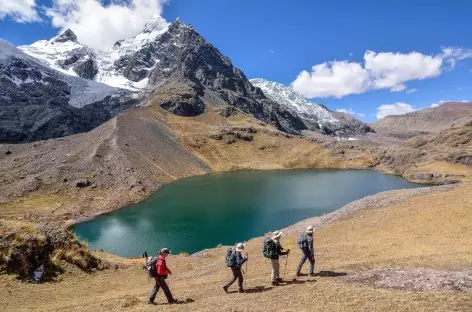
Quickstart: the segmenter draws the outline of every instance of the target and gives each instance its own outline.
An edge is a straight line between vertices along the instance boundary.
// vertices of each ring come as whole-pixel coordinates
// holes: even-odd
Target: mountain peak
[[[146,23],[144,28],[142,32],[145,33],[150,33],[158,31],[158,32],[163,31],[168,27],[168,23],[167,22],[164,18],[159,15],[154,15],[153,18]]]
[[[69,29],[67,29],[59,35],[54,38],[53,38],[52,42],[61,42],[61,43],[69,41],[76,42],[77,44],[77,37],[73,31]]]

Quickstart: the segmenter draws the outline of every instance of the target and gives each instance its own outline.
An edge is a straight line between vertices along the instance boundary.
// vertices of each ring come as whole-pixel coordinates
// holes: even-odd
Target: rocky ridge
[[[291,88],[279,83],[259,78],[249,80],[256,87],[261,88],[265,95],[286,108],[294,110],[302,119],[310,130],[320,132],[327,135],[331,135],[340,138],[353,138],[365,135],[365,133],[374,131],[370,127],[357,119],[344,113],[334,112],[328,109],[323,105],[311,102],[306,99]]]
[[[129,91],[115,88],[88,80],[63,74],[43,64],[6,42],[0,39],[0,142],[18,143],[64,136],[91,130],[117,114],[124,109],[132,106],[137,103],[136,95]]]
[[[468,102],[447,102],[436,107],[424,109],[401,115],[394,115],[388,116],[370,125],[377,132],[383,135],[392,136],[396,136],[402,138],[409,138],[418,135],[422,135],[430,133],[438,133],[443,130],[453,127],[461,127],[472,121],[472,103]]]

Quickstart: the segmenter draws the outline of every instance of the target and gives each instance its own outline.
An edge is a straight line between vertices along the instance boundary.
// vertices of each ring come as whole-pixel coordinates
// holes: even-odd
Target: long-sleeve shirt
[[[235,251],[234,256],[235,264],[234,268],[241,268],[243,264],[247,261],[247,260],[248,259],[243,257],[241,252],[239,251]]]
[[[164,257],[161,255],[160,254],[158,259],[160,259],[156,262],[156,266],[158,277],[156,277],[156,278],[168,275],[170,270],[167,268],[165,257]]]
[[[270,258],[273,259],[279,259],[280,257],[281,256],[286,255],[289,253],[282,250],[284,249],[281,245],[279,241],[274,241],[275,245],[275,248],[276,254]]]
[[[307,234],[305,234],[307,243],[305,248],[304,246],[303,251],[308,253],[312,255],[314,255],[314,248],[313,235]]]

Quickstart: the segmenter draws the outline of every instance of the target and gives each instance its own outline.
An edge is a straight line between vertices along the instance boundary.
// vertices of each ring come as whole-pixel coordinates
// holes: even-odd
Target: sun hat
[[[279,239],[282,235],[283,233],[280,231],[277,231],[273,232],[272,240],[273,239]]]
[[[245,244],[241,243],[238,243],[236,246],[236,251],[240,252],[244,250],[245,248]]]
[[[314,232],[314,230],[313,226],[308,226],[306,229],[306,233],[310,234]]]
[[[164,253],[170,254],[171,253],[169,249],[167,248],[162,248],[160,251],[161,254]]]

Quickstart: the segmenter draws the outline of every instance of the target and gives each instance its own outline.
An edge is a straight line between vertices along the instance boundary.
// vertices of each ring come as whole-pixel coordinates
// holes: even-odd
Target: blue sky
[[[334,110],[345,109],[364,121],[372,121],[386,114],[403,112],[427,107],[442,100],[472,100],[472,42],[470,23],[472,19],[472,2],[455,0],[447,1],[373,1],[359,0],[317,1],[207,0],[203,1],[187,0],[172,0],[162,6],[160,0],[115,0],[115,4],[131,2],[157,6],[156,11],[169,21],[178,17],[186,23],[192,24],[204,37],[218,48],[251,78],[260,77],[290,85],[305,96]],[[56,18],[55,25],[65,25],[57,7],[54,15],[46,14],[45,8],[71,0],[36,0],[36,7],[32,7],[33,0],[5,0],[14,3],[25,2],[31,7],[31,11],[0,8],[0,37],[16,45],[29,44],[40,39],[48,39],[56,34],[62,27],[53,27],[51,20],[52,16]],[[100,0],[79,0],[76,5],[86,5]],[[106,7],[110,1],[101,3]],[[366,56],[366,51],[375,51]]]

